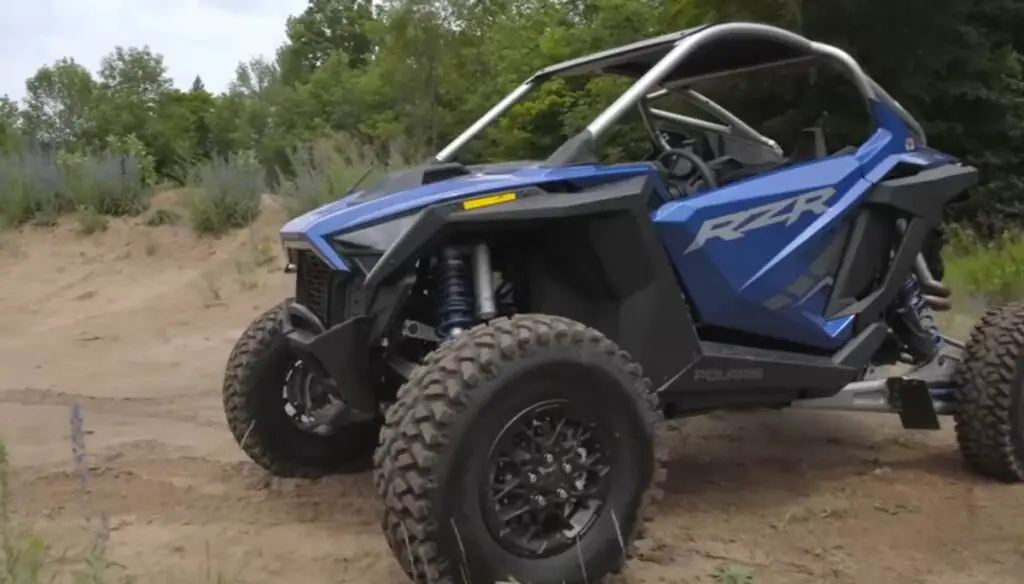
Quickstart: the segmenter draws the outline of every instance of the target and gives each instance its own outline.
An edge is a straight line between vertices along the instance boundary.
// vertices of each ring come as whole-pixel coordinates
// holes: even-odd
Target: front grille
[[[308,250],[303,250],[298,253],[296,279],[296,301],[309,309],[328,327],[332,326],[364,312],[366,307],[364,290],[362,286],[362,279],[349,272],[333,270],[316,255]]]
[[[296,280],[296,301],[312,311],[326,325],[329,316],[331,283],[333,278],[333,270],[312,252],[304,250],[298,253]]]

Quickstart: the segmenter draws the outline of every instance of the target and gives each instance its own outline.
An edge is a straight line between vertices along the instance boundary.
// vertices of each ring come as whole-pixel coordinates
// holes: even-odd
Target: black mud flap
[[[900,377],[894,377],[886,380],[891,402],[899,413],[902,425],[905,429],[926,430],[939,430],[941,426],[927,382],[919,379],[911,379]]]
[[[293,303],[286,308],[282,316],[284,333],[291,347],[303,362],[319,374],[335,383],[338,397],[351,409],[366,414],[375,414],[379,408],[369,368],[368,339],[375,319],[372,315],[358,316],[327,329],[311,311],[299,304]]]

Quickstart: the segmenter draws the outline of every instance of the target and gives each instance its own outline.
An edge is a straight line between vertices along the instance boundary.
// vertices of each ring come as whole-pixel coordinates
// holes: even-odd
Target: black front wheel
[[[334,397],[329,381],[320,378],[293,353],[283,333],[281,315],[287,301],[263,313],[243,332],[230,355],[226,368],[223,389],[223,400],[228,426],[243,450],[253,461],[276,476],[312,478],[329,474],[366,471],[372,467],[372,453],[376,446],[381,419],[357,415]]]
[[[376,455],[375,485],[385,504],[383,527],[392,550],[408,575],[418,582],[594,582],[622,568],[648,503],[659,494],[656,484],[664,474],[655,463],[654,428],[659,416],[649,382],[629,356],[599,332],[564,318],[542,315],[520,315],[474,328],[431,353],[400,391],[397,403],[388,412]]]

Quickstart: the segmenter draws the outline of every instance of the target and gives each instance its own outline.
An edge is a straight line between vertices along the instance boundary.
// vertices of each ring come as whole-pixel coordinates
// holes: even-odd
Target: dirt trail
[[[224,426],[219,393],[223,363],[236,337],[253,316],[291,292],[274,235],[283,215],[271,205],[254,228],[217,240],[198,240],[183,226],[143,227],[139,221],[112,222],[107,232],[83,238],[70,222],[54,231],[30,229],[0,237],[0,393],[0,436],[7,442],[16,468],[15,514],[33,521],[61,545],[79,537],[84,507],[110,516],[113,558],[139,574],[199,575],[210,565],[250,583],[360,582],[405,583],[379,532],[369,475],[312,481],[270,480],[243,457]],[[715,582],[715,570],[743,564],[756,570],[756,583],[1010,584],[1024,581],[1024,490],[975,478],[961,468],[948,428],[936,433],[907,433],[890,417],[782,412],[715,416],[665,426],[663,438],[671,454],[667,495],[640,556],[622,580],[631,583]],[[76,400],[84,407],[90,469],[88,502],[82,500],[79,476],[71,468],[68,409]]]

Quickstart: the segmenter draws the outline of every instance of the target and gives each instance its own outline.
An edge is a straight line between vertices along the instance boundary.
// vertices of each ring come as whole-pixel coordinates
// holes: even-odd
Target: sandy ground
[[[217,240],[198,240],[183,226],[150,227],[114,222],[107,232],[83,238],[69,221],[55,231],[30,229],[0,238],[0,437],[9,445],[15,473],[14,516],[33,523],[61,545],[73,545],[81,537],[84,512],[104,513],[110,518],[113,559],[138,575],[172,575],[195,582],[210,568],[252,583],[376,582],[405,583],[380,534],[369,475],[308,482],[269,479],[242,455],[225,428],[220,402],[221,369],[234,340],[252,317],[289,293],[290,281],[281,271],[274,232],[282,217],[271,209],[255,228]],[[671,453],[667,493],[651,536],[623,579],[629,583],[730,582],[714,573],[730,566],[752,567],[758,583],[1000,584],[1024,582],[1024,490],[976,478],[961,467],[949,427],[934,433],[905,433],[890,416],[791,412],[712,416],[668,425],[662,433]],[[87,500],[71,464],[69,409],[76,400],[84,409],[90,471]]]

